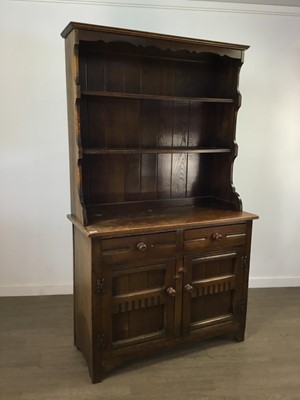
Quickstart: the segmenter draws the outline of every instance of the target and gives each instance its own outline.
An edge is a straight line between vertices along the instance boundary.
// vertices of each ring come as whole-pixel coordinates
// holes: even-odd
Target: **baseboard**
[[[30,285],[0,286],[0,297],[30,296],[54,295],[73,294],[73,284],[54,284],[52,285]],[[249,283],[249,288],[261,288],[284,287],[300,287],[300,275],[295,277],[254,277],[250,278]]]
[[[4,286],[0,286],[0,297],[5,297],[26,296],[33,296],[52,295],[73,294],[73,284],[54,284],[52,285],[26,285]]]
[[[297,277],[253,277],[249,279],[249,287],[252,288],[262,288],[283,287],[300,287],[300,276],[295,276]]]

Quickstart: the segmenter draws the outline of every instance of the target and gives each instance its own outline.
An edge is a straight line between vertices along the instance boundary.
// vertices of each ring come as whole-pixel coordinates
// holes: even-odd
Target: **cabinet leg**
[[[74,345],[78,351],[81,351],[81,349],[74,341]]]
[[[75,329],[74,331],[74,346],[78,349],[76,350],[81,350],[77,342],[77,339]]]
[[[89,371],[90,373],[91,380],[93,384],[99,383],[102,382],[105,376],[105,375],[101,369],[100,368],[96,368],[96,370],[91,371],[91,370]]]
[[[243,342],[245,339],[245,331],[243,330],[244,331],[239,331],[232,335],[232,338],[238,342]]]

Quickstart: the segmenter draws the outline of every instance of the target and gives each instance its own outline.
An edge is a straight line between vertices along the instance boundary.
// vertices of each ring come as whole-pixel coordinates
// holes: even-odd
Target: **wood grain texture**
[[[225,338],[210,339],[199,344],[155,355],[148,359],[126,365],[114,372],[99,385],[91,385],[82,355],[73,346],[72,330],[73,325],[72,296],[42,296],[19,298],[0,298],[0,354],[0,400],[57,400],[107,399],[114,400],[128,399],[135,400],[160,400],[171,395],[173,400],[194,399],[201,393],[201,398],[212,400],[299,400],[300,349],[299,340],[300,321],[299,316],[300,288],[278,288],[274,289],[249,289],[249,299],[247,333],[247,341],[237,344]]]

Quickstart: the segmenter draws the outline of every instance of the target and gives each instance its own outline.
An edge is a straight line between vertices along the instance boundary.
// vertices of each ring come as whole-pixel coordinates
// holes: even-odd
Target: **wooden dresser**
[[[242,211],[241,201],[232,184],[232,171],[237,152],[235,138],[236,116],[242,100],[237,85],[246,46],[84,24],[71,22],[62,33],[66,46],[66,54],[71,194],[71,220],[73,224],[74,262],[74,330],[75,344],[85,356],[93,382],[100,382],[107,372],[125,361],[186,342],[225,334],[240,341],[244,339],[246,314],[252,222],[258,216]]]

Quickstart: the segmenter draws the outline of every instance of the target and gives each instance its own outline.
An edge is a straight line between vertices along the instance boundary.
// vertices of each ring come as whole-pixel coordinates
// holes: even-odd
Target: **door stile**
[[[182,256],[177,256],[174,274],[174,287],[176,291],[175,303],[174,312],[174,338],[179,338],[182,334],[182,324],[183,306],[182,299],[183,293],[182,291],[184,275],[184,261]]]
[[[184,260],[184,270],[182,284],[182,336],[190,334],[191,309],[192,304],[191,303],[192,300],[191,293],[186,290],[189,287],[186,285],[191,285],[192,279],[192,256],[185,256],[183,260]]]
[[[171,340],[175,335],[174,329],[177,312],[177,307],[179,295],[176,283],[175,277],[176,265],[175,259],[171,259],[167,261],[166,277],[165,284],[166,289],[165,296],[166,294],[165,313],[165,334],[167,340]],[[168,295],[168,289],[170,288],[175,289],[176,294],[173,296]]]

